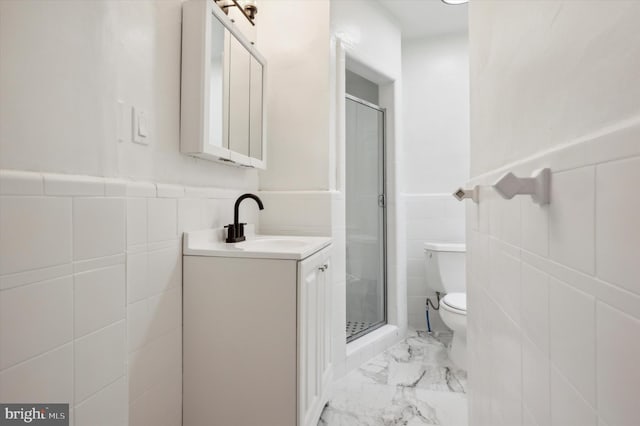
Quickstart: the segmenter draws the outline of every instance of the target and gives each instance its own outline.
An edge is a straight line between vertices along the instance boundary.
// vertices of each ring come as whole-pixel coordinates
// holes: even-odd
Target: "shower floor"
[[[370,322],[354,321],[346,321],[346,334],[347,338],[351,337],[373,326],[375,324]]]

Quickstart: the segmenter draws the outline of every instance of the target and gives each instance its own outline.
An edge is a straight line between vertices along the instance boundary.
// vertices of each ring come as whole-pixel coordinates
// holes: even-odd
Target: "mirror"
[[[196,157],[242,166],[266,168],[265,155],[264,106],[263,99],[266,62],[251,43],[246,39],[214,2],[191,0],[183,3],[181,122],[181,152]]]
[[[229,148],[233,151],[246,156],[249,156],[250,96],[250,68],[252,58],[250,54],[237,39],[231,38],[229,53],[230,69],[230,78],[229,87],[230,91],[229,104]]]
[[[225,67],[225,43],[229,37],[228,32],[222,24],[213,14],[211,17],[211,51],[209,87],[209,117],[211,130],[209,136],[208,143],[215,146],[228,148],[228,138],[226,133],[224,124],[227,119],[225,116],[229,111],[224,106],[228,97],[228,85],[225,84],[229,77],[228,72],[228,67]]]
[[[258,160],[263,160],[262,144],[263,138],[263,84],[264,76],[262,64],[252,56],[250,74],[251,77],[250,112],[249,156]]]

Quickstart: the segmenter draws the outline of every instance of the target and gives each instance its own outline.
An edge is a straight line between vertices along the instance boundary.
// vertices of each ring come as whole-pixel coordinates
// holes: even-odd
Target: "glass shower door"
[[[385,226],[386,214],[385,197],[384,110],[374,105],[347,94],[346,105],[346,283],[346,329],[347,341],[353,340],[385,324],[386,320],[386,255]]]

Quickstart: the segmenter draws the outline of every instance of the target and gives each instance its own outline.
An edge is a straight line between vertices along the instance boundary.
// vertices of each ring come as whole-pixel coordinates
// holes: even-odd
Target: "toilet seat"
[[[466,293],[448,293],[441,300],[441,305],[444,309],[457,314],[466,315]]]

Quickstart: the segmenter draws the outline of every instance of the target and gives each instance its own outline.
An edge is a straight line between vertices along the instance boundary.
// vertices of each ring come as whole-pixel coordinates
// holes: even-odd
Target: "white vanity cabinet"
[[[230,246],[227,255],[223,246],[209,251],[203,246],[188,248],[191,240],[185,236],[183,267],[183,424],[187,426],[235,425],[240,426],[316,426],[328,396],[329,385],[332,378],[331,347],[331,272],[330,239],[313,237],[317,248],[306,249],[297,256],[293,253],[253,253],[242,250],[242,243]]]

